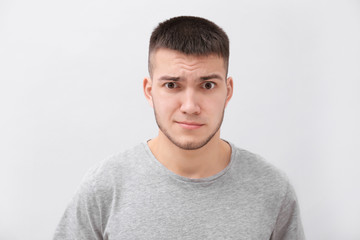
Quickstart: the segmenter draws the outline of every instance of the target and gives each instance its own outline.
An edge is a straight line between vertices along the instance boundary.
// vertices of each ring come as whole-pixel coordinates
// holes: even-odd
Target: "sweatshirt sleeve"
[[[93,187],[92,183],[89,179],[83,181],[75,195],[66,209],[58,225],[54,235],[54,240],[70,240],[74,239],[79,240],[102,240],[101,217],[100,210]]]
[[[305,238],[300,216],[300,211],[297,198],[294,190],[290,183],[288,183],[286,192],[283,199],[277,219],[273,232],[271,236],[271,240],[305,240]]]

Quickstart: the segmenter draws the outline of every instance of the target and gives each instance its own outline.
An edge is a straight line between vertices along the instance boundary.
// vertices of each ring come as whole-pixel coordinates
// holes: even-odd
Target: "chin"
[[[196,150],[201,148],[205,145],[204,144],[195,142],[189,142],[185,143],[179,144],[174,144],[178,147],[184,150]]]
[[[172,138],[171,136],[165,134],[170,141],[176,146],[181,149],[186,150],[196,150],[201,148],[205,146],[213,137],[214,136],[209,136],[209,137],[204,139],[200,141],[197,139],[192,140],[188,139],[184,140],[186,139],[179,140],[181,139]]]

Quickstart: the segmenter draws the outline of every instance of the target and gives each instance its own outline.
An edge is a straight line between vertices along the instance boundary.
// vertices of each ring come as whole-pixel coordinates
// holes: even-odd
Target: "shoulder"
[[[281,170],[266,160],[261,156],[257,154],[247,150],[237,147],[232,144],[233,155],[233,170],[238,177],[240,182],[249,184],[255,190],[261,189],[261,191],[266,192],[270,194],[275,194],[283,198],[288,192],[291,187],[289,180],[286,174]]]
[[[264,209],[263,215],[267,214],[273,219],[274,227],[271,239],[305,239],[301,221],[299,203],[295,191],[286,174],[259,155],[246,150],[235,147],[233,147],[235,155],[234,169],[237,175],[242,176],[238,182],[247,189],[247,195],[256,196],[251,198],[254,201],[259,201],[265,206]]]
[[[110,190],[120,184],[126,179],[140,169],[148,152],[145,151],[144,142],[137,145],[124,151],[114,154],[99,162],[95,165],[89,169],[83,178],[81,185],[92,189],[92,191],[106,191]]]

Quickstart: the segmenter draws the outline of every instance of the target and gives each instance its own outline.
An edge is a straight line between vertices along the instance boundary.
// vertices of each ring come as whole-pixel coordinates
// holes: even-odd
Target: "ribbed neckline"
[[[226,142],[230,145],[231,149],[231,156],[229,164],[222,170],[216,174],[205,178],[200,178],[196,179],[184,177],[177,174],[173,172],[167,168],[155,158],[146,141],[142,143],[144,149],[149,156],[151,160],[155,167],[165,174],[171,177],[184,182],[195,183],[207,183],[212,182],[216,180],[226,174],[232,166],[234,162],[235,156],[235,146],[230,142],[223,140]]]

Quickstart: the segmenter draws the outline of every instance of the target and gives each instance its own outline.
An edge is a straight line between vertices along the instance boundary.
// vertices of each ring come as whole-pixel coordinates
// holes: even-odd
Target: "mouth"
[[[204,124],[193,122],[175,122],[178,124],[183,128],[193,130],[193,129],[197,129],[203,126]]]

